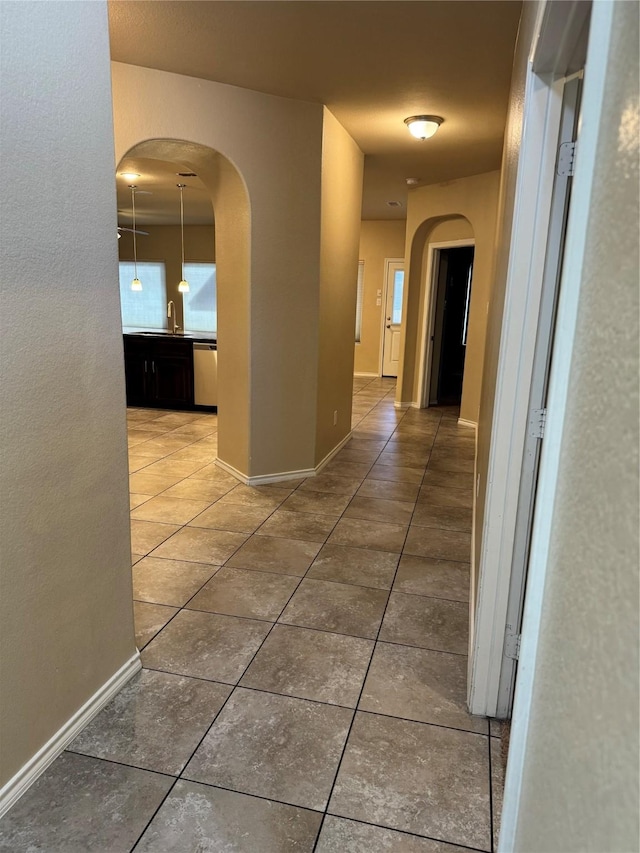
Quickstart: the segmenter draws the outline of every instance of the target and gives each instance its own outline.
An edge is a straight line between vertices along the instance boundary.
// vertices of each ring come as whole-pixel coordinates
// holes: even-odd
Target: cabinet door
[[[128,347],[125,343],[125,364],[126,398],[128,406],[142,406],[149,405],[149,372],[151,368],[151,360],[147,351],[138,347]]]
[[[190,350],[181,351],[177,346],[174,353],[163,348],[156,351],[153,358],[152,373],[154,404],[160,407],[166,407],[189,408],[193,406],[193,375],[192,354]]]

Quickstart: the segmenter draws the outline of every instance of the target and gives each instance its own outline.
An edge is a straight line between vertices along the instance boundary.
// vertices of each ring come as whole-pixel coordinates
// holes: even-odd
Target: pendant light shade
[[[416,138],[422,140],[432,137],[437,131],[439,127],[443,122],[442,118],[438,116],[428,115],[418,115],[406,118],[404,122],[407,126],[411,134]]]
[[[185,278],[184,267],[184,219],[183,196],[183,191],[186,185],[184,184],[178,184],[177,186],[180,191],[180,211],[181,233],[181,269],[182,275],[181,280],[178,285],[178,291],[181,293],[189,292],[190,288],[188,282]]]
[[[134,265],[134,278],[131,283],[131,291],[142,291],[143,288],[137,272],[137,254],[136,231],[135,193],[136,185],[130,185],[132,200],[133,239]]]

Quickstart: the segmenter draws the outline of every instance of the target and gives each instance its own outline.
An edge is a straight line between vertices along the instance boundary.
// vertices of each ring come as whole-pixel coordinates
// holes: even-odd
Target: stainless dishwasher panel
[[[217,344],[193,343],[194,378],[194,401],[195,405],[212,406],[217,406],[218,389],[217,374]]]

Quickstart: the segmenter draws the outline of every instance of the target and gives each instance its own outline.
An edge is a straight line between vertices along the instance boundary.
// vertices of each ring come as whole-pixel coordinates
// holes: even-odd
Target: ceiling
[[[111,0],[108,6],[113,60],[226,83],[267,93],[326,104],[366,154],[362,216],[366,219],[390,219],[406,217],[407,178],[415,178],[422,184],[441,182],[499,168],[515,39],[521,6],[520,0],[283,0]],[[426,113],[443,116],[444,122],[434,138],[421,142],[410,136],[403,122],[407,116]],[[402,207],[388,208],[387,201],[401,201]]]
[[[126,157],[121,161],[116,176],[118,219],[118,224],[129,227],[132,223],[132,211],[131,184],[135,185],[136,225],[166,225],[180,223],[180,194],[177,184],[184,184],[184,224],[195,225],[213,224],[213,212],[210,193],[199,178],[180,176],[179,172],[191,172],[191,169],[183,164],[139,157]],[[123,172],[137,173],[139,177],[133,179],[124,177]]]

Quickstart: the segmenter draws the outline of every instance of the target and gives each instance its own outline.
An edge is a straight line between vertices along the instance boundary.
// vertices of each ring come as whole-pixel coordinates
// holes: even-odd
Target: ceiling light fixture
[[[136,187],[134,184],[130,185],[132,200],[133,239],[134,261],[134,278],[131,283],[131,291],[142,291],[142,284],[137,273],[137,254],[136,231],[135,193]]]
[[[183,191],[186,185],[184,184],[177,184],[177,186],[180,190],[180,211],[181,233],[181,248],[182,252],[181,257],[181,272],[182,278],[178,285],[178,291],[181,293],[189,292],[190,289],[189,284],[185,279],[184,268],[184,221],[183,198]]]
[[[131,172],[123,172],[125,173],[120,173],[122,177],[130,181],[132,181],[140,177],[140,174]]]
[[[430,115],[417,115],[406,118],[404,122],[407,126],[411,134],[416,138],[422,140],[432,137],[437,131],[440,125],[443,123],[444,119],[438,116]]]

